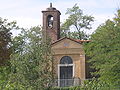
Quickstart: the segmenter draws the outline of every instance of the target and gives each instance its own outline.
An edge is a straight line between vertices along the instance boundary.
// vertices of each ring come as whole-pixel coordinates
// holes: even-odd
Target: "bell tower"
[[[44,11],[42,11],[43,15],[43,27],[44,37],[47,38],[45,37],[50,37],[51,41],[54,42],[60,38],[60,15],[61,15],[60,11],[53,7],[52,8],[52,3],[50,3],[50,7],[48,8]]]

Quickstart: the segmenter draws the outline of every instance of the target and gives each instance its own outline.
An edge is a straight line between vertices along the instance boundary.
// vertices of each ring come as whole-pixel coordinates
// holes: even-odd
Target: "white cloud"
[[[39,19],[36,19],[28,17],[13,17],[15,18],[10,18],[9,21],[13,21],[16,20],[18,25],[21,27],[28,28],[35,26],[40,25],[42,24]]]

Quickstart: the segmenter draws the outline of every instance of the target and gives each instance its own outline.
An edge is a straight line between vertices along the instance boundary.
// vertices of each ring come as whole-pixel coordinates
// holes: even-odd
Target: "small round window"
[[[71,58],[72,57],[66,56],[65,56],[61,58],[60,63],[61,64],[72,64],[73,62]]]
[[[48,27],[52,28],[53,26],[53,16],[52,15],[48,15],[48,19],[47,17],[48,23]]]

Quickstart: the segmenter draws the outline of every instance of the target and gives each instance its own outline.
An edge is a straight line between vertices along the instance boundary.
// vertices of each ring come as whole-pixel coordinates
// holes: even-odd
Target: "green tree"
[[[81,40],[82,39],[87,39],[88,37],[86,33],[85,34],[85,29],[91,29],[91,22],[95,21],[93,20],[94,18],[92,16],[84,15],[83,12],[79,7],[79,5],[78,7],[76,3],[72,8],[68,8],[66,14],[69,15],[65,22],[63,23],[62,23],[61,27],[62,33],[61,34],[62,36],[66,36],[79,39]]]
[[[10,44],[11,42],[11,34],[12,36],[11,30],[19,28],[16,26],[16,22],[12,21],[14,22],[7,22],[7,19],[2,19],[0,16],[0,65],[6,64],[5,63],[9,58],[10,60],[11,48]]]
[[[107,83],[107,84],[115,86],[119,86],[120,84],[120,10],[118,10],[118,11],[115,18],[112,19],[114,20],[108,20],[103,24],[99,26],[95,32],[91,37],[91,41],[90,43],[86,45],[86,51],[87,55],[91,58],[90,61],[91,64],[92,62],[92,67],[96,69],[96,73],[95,71],[94,75],[98,75],[100,76],[99,79],[100,80]]]
[[[17,26],[15,21],[9,22],[8,23],[7,19],[2,19],[0,16],[0,90],[3,90],[4,87],[5,89],[8,85],[8,78],[10,77],[8,77],[11,71],[10,72],[11,68],[10,70],[10,66],[9,59],[10,61],[10,56],[12,53],[12,30],[16,30],[20,28]]]
[[[52,57],[50,41],[48,40],[44,43],[42,40],[42,31],[41,27],[34,27],[29,30],[23,30],[21,34],[19,36],[15,37],[13,43],[14,49],[14,53],[12,54],[11,63],[11,70],[10,79],[9,79],[12,84],[13,82],[15,87],[16,86],[14,89],[18,89],[19,90],[21,88],[17,86],[20,86],[23,87],[24,90],[28,89],[31,90],[43,90],[48,87],[49,87],[52,82],[53,78],[52,67]]]

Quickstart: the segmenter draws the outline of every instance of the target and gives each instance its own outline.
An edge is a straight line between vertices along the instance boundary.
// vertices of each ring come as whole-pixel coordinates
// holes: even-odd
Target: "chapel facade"
[[[66,37],[61,38],[60,35],[60,15],[61,15],[60,11],[53,7],[52,8],[52,4],[50,4],[50,7],[43,11],[42,10],[43,16],[43,31],[45,32],[44,37],[50,36],[49,37],[51,38],[52,48],[51,46],[52,50],[54,59],[53,65],[54,63],[54,71],[56,80],[56,86],[62,86],[60,87],[68,86],[79,85],[85,80],[88,75],[88,73],[86,67],[87,67],[84,49],[83,44],[85,42],[90,42],[87,40],[77,40]]]

